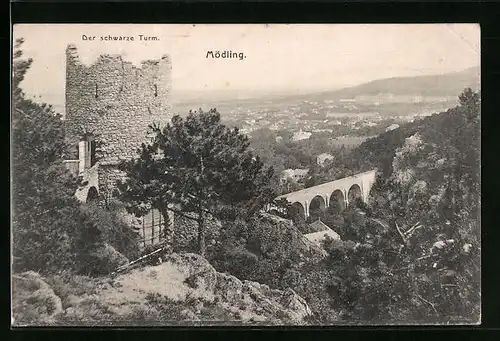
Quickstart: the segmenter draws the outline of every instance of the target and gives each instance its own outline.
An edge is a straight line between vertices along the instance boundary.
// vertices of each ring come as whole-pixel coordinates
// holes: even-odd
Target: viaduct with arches
[[[318,208],[323,209],[329,207],[334,203],[338,204],[342,211],[347,205],[357,199],[361,199],[364,203],[367,201],[371,188],[375,182],[376,178],[376,169],[326,183],[276,197],[276,199],[286,198],[306,219],[309,217],[311,208]]]

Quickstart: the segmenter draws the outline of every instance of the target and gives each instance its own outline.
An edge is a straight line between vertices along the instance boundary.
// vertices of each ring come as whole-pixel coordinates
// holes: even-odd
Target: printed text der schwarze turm
[[[149,36],[141,34],[140,34],[136,36],[121,36],[107,35],[96,37],[98,36],[91,36],[83,34],[82,35],[81,39],[84,41],[96,41],[94,40],[103,41],[157,41],[161,40],[158,37],[154,36]]]

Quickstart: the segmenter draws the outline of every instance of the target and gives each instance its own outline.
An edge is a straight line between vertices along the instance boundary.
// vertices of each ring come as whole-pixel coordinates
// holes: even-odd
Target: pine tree
[[[15,42],[13,58],[12,93],[12,199],[12,220],[14,268],[19,269],[45,269],[70,266],[73,262],[71,250],[74,230],[78,215],[78,204],[74,196],[78,181],[68,173],[62,164],[66,146],[62,121],[60,116],[55,114],[50,105],[34,103],[27,98],[19,86],[32,63],[32,59],[23,59],[22,47],[23,39],[19,39]]]
[[[156,208],[167,218],[167,211],[172,211],[176,214],[195,221],[198,226],[198,242],[200,255],[205,255],[205,235],[207,216],[225,219],[234,219],[241,214],[250,214],[264,207],[275,195],[269,186],[273,172],[272,168],[265,169],[261,160],[250,152],[248,137],[240,133],[237,128],[231,129],[220,123],[220,115],[215,108],[205,113],[201,109],[197,112],[190,112],[186,119],[175,115],[171,122],[162,129],[154,124],[151,128],[155,136],[150,144],[143,144],[138,159],[124,162],[120,168],[127,173],[127,180],[118,184],[121,199],[126,202],[129,211],[138,215],[143,214],[147,208]]]

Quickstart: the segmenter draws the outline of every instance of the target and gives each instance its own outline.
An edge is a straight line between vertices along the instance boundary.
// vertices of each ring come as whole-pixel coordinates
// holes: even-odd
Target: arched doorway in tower
[[[293,218],[298,218],[304,220],[305,220],[305,209],[303,205],[299,202],[296,202],[291,205],[290,214],[290,216]]]
[[[330,195],[329,208],[330,212],[337,214],[340,213],[345,210],[345,202],[344,195],[341,190],[336,190]]]
[[[93,203],[97,201],[99,195],[97,190],[93,185],[89,190],[87,196],[86,202],[89,203]]]
[[[318,195],[314,197],[311,201],[309,205],[309,220],[311,221],[315,221],[322,216],[326,207],[326,204],[324,198]]]
[[[351,186],[348,192],[348,201],[350,206],[354,205],[355,206],[359,206],[359,205],[362,201],[362,194],[360,186],[356,184],[355,184]]]

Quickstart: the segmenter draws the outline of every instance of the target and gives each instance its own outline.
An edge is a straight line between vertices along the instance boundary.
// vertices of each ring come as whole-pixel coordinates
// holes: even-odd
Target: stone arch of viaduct
[[[371,188],[375,182],[376,176],[376,170],[371,170],[348,177],[319,185],[283,195],[279,196],[277,199],[285,198],[291,203],[299,209],[306,219],[308,219],[311,206],[314,200],[321,208],[329,207],[335,201],[339,203],[341,208],[345,208],[351,201],[360,198],[363,202],[367,201]]]

